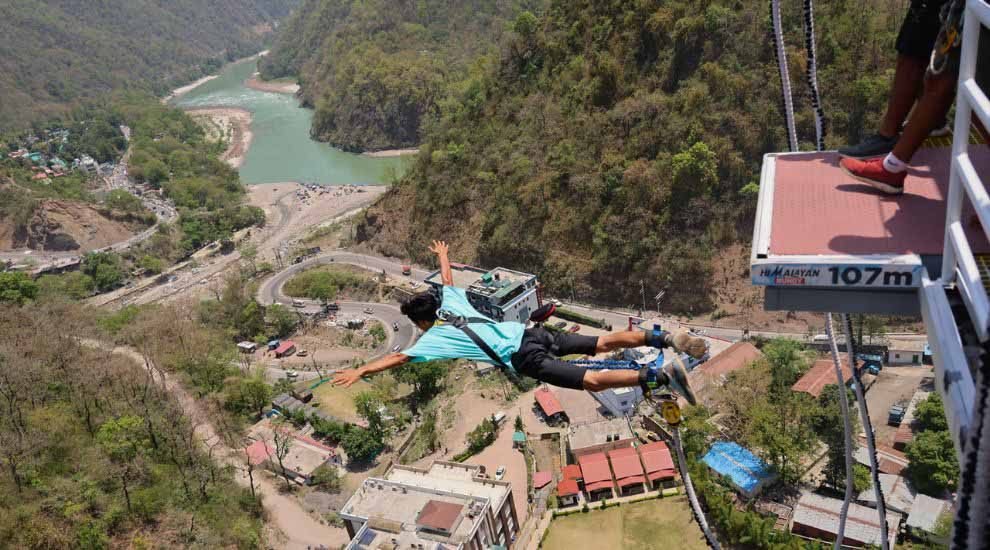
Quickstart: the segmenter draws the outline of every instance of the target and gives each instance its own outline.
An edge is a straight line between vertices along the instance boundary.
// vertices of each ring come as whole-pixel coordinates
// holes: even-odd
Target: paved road
[[[337,263],[361,267],[379,273],[383,270],[389,275],[397,278],[404,277],[401,272],[401,264],[388,259],[342,251],[335,251],[319,255],[289,267],[263,282],[258,291],[257,300],[264,305],[279,303],[292,307],[293,299],[282,292],[282,288],[288,280],[298,273],[316,266]],[[402,314],[398,306],[392,304],[339,301],[340,311],[336,314],[341,317],[351,317],[372,316],[385,323],[389,339],[386,349],[390,351],[397,344],[401,350],[408,347],[414,342],[419,330]],[[319,302],[312,300],[301,300],[306,306],[303,310],[309,313],[318,311],[320,307]],[[420,281],[430,273],[417,268],[412,270],[410,277]],[[399,328],[398,332],[391,330],[395,323]]]

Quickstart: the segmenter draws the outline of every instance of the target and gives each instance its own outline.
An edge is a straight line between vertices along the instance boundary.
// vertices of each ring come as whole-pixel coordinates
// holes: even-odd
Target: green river
[[[227,65],[218,76],[172,101],[173,105],[183,108],[210,107],[234,107],[249,110],[253,116],[251,127],[253,138],[244,160],[239,170],[242,181],[247,184],[256,184],[295,181],[305,183],[366,185],[387,183],[404,169],[404,165],[410,161],[409,157],[377,158],[347,153],[311,139],[309,133],[313,112],[299,106],[299,102],[292,95],[258,91],[245,86],[244,81],[256,71],[257,59],[248,59]]]

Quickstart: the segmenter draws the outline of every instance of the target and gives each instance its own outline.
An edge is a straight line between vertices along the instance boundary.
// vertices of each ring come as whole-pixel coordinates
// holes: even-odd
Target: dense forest
[[[257,53],[277,22],[298,4],[298,0],[174,0],[167,2],[151,0],[110,0],[99,2],[80,2],[73,0],[13,0],[0,3],[0,125],[0,133],[21,128],[35,122],[42,121],[111,90],[137,86],[157,95],[164,95],[168,90],[219,68],[224,62]]]
[[[424,117],[435,114],[448,86],[463,79],[469,66],[482,56],[492,54],[511,20],[520,10],[542,5],[542,0],[449,0],[387,1],[305,0],[295,14],[286,21],[269,55],[258,65],[265,78],[298,75],[304,104],[316,108],[311,135],[350,152],[417,146],[421,141],[420,123]]]
[[[750,239],[761,155],[787,147],[780,112],[779,80],[772,50],[767,6],[762,3],[702,0],[554,1],[540,14],[525,12],[515,18],[497,57],[471,63],[468,76],[446,89],[436,115],[424,119],[422,149],[410,170],[366,216],[357,236],[387,254],[429,262],[428,241],[446,237],[459,261],[512,267],[538,273],[551,292],[624,304],[639,303],[641,279],[647,281],[649,294],[667,288],[667,308],[683,312],[711,310],[713,261],[725,246]],[[893,42],[905,7],[903,1],[871,0],[867,5],[842,0],[817,4],[819,74],[832,147],[871,129],[884,105],[893,66]],[[805,62],[801,3],[787,1],[785,17],[798,114],[797,122],[804,149],[813,147],[814,127],[807,88],[802,81]]]

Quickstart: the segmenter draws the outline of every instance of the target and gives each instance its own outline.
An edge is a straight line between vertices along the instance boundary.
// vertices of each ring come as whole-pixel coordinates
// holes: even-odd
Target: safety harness
[[[473,343],[487,355],[494,365],[509,373],[515,372],[509,365],[505,363],[497,353],[475,332],[468,326],[471,324],[496,324],[492,320],[481,317],[466,317],[454,314],[448,311],[440,309],[437,313],[438,317],[443,323],[448,324],[460,330],[471,339]]]

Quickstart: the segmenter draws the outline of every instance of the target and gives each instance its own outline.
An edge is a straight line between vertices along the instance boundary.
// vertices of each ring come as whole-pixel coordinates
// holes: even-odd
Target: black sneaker
[[[674,354],[674,360],[663,367],[663,371],[667,377],[667,386],[674,392],[687,400],[692,405],[696,405],[697,401],[688,381],[688,375],[687,370],[679,357]]]
[[[868,137],[859,144],[838,149],[838,153],[844,157],[855,158],[859,159],[870,158],[886,155],[892,151],[898,140],[898,135],[890,138],[877,134]]]

